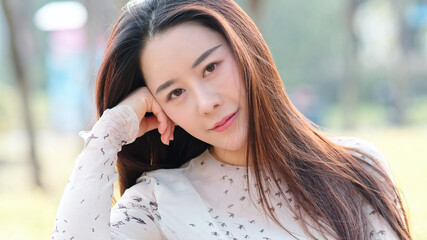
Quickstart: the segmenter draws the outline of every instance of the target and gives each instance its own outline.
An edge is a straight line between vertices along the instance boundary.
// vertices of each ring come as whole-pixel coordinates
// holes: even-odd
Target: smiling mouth
[[[224,117],[221,121],[217,122],[211,130],[214,130],[220,132],[224,131],[230,127],[236,118],[238,111],[235,112],[229,115]]]

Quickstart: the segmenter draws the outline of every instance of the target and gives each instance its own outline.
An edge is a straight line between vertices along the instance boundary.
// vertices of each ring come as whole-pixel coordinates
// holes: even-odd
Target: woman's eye
[[[181,95],[183,91],[183,89],[176,89],[172,91],[168,96],[168,100],[173,99]],[[174,95],[176,96],[173,96]]]
[[[214,63],[210,64],[205,68],[204,73],[206,75],[214,71],[216,68],[217,63]]]

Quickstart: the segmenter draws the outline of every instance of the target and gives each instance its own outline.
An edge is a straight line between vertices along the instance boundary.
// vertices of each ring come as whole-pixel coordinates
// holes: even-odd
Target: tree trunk
[[[40,167],[36,155],[35,135],[34,130],[33,123],[30,111],[28,86],[29,80],[26,71],[29,67],[25,65],[23,53],[29,53],[27,44],[18,44],[16,39],[23,39],[21,33],[25,31],[29,32],[28,26],[31,26],[31,20],[29,20],[28,14],[21,14],[21,9],[14,9],[7,0],[1,0],[2,7],[4,12],[9,31],[9,38],[13,70],[14,72],[16,81],[19,88],[22,104],[22,109],[24,117],[25,128],[29,143],[30,149],[29,163],[32,171],[34,184],[43,189],[43,186],[40,177]]]
[[[345,64],[343,78],[338,89],[338,96],[341,108],[343,124],[342,126],[347,129],[355,128],[357,121],[359,95],[358,82],[358,65],[356,59],[356,38],[353,27],[354,16],[360,1],[358,0],[347,0],[344,5],[345,9],[345,37],[345,54],[344,58]]]
[[[260,13],[261,13],[260,9],[260,5],[261,1],[259,0],[250,0],[250,10],[252,14],[252,18],[255,23],[258,24],[259,24],[260,18]],[[264,0],[264,5],[266,1],[267,3],[267,0]]]
[[[390,78],[394,85],[396,90],[393,96],[393,110],[391,122],[395,125],[404,125],[406,122],[406,113],[408,98],[409,87],[408,86],[409,79],[408,66],[408,54],[410,46],[410,38],[409,40],[410,33],[408,28],[405,22],[405,17],[406,3],[399,0],[393,0],[389,3],[391,3],[395,12],[397,16],[397,20],[399,35],[398,34],[399,50],[399,59],[396,65],[390,74]]]

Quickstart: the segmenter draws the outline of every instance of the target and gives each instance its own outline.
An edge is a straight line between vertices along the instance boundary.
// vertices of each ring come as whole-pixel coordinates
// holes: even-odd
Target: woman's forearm
[[[69,179],[59,205],[55,221],[55,225],[53,231],[53,239],[110,239],[110,214],[113,191],[113,184],[118,176],[115,166],[117,159],[117,154],[121,149],[123,145],[134,141],[138,132],[139,122],[136,114],[129,106],[117,106],[111,109],[107,109],[102,116],[94,126],[91,131],[83,131],[79,133],[85,140],[83,151],[76,158],[73,171]]]

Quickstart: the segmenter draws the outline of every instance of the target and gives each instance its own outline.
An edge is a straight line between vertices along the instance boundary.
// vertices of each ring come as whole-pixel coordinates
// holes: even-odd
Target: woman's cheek
[[[170,119],[175,122],[176,121],[172,118],[174,118],[174,114],[172,110],[171,112],[171,108],[163,106],[161,106],[163,110],[169,119]]]
[[[167,116],[174,122],[176,126],[180,126],[182,125],[182,121],[181,117],[184,116],[186,115],[184,114],[178,110],[177,112],[176,108],[172,108],[170,109],[163,109]]]

